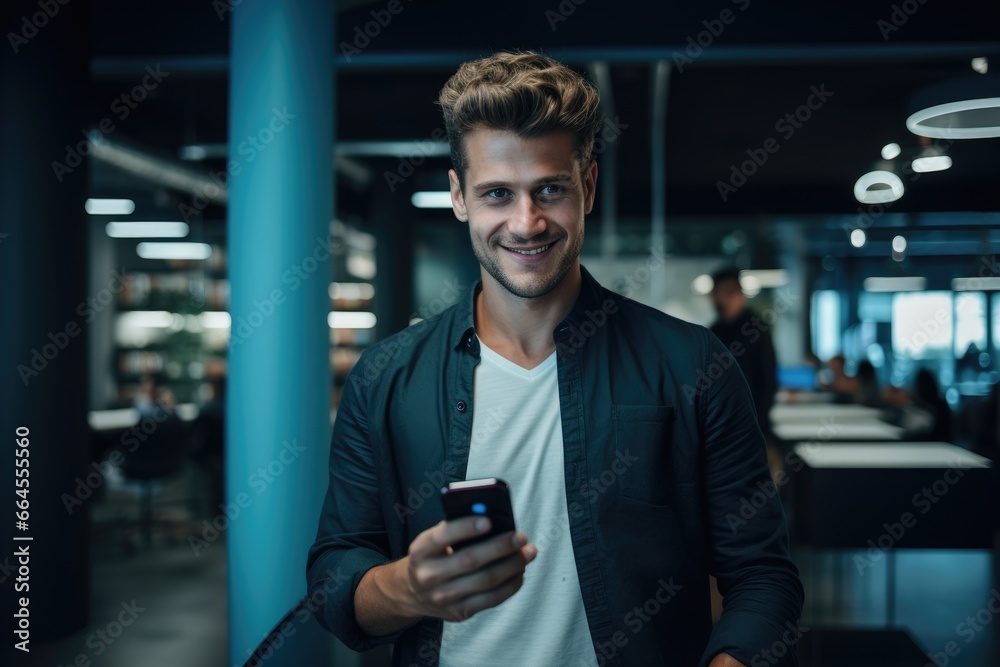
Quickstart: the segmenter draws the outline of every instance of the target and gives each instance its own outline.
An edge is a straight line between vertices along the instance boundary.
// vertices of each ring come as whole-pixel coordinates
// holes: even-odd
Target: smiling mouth
[[[555,241],[543,246],[529,250],[523,249],[511,248],[504,246],[503,247],[508,250],[515,253],[523,255],[536,255],[546,251],[554,245]]]

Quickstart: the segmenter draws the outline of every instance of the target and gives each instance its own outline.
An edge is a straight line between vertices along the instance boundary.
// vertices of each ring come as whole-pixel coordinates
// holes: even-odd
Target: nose
[[[544,233],[547,224],[542,212],[530,196],[523,196],[518,199],[516,206],[507,225],[509,233],[517,237],[527,240]]]

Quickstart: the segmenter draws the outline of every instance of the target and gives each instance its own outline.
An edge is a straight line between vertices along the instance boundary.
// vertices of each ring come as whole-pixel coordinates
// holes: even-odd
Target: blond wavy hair
[[[452,163],[464,189],[464,173],[467,161],[464,149],[464,136],[471,131],[480,128],[512,131],[525,138],[560,131],[570,131],[576,138],[576,156],[583,171],[591,161],[594,141],[602,122],[599,91],[592,83],[579,74],[556,60],[535,52],[499,52],[486,58],[463,63],[440,91],[438,102],[442,109],[449,142]]]

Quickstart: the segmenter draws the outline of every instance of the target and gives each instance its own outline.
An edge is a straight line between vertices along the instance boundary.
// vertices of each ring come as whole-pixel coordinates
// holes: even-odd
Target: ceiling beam
[[[704,50],[697,58],[696,65],[762,65],[801,64],[837,64],[885,62],[938,62],[944,60],[1000,55],[1000,42],[958,43],[816,44],[713,46]],[[141,74],[150,63],[159,63],[165,71],[193,76],[226,75],[229,67],[229,55],[171,56],[160,57],[144,56],[98,56],[91,60],[90,73],[95,80],[109,80]],[[334,56],[336,70],[403,69],[423,69],[454,68],[462,62],[484,56],[482,52],[409,52],[363,53],[346,57],[340,54]],[[687,44],[678,43],[651,48],[631,49],[618,48],[548,49],[546,53],[564,62],[584,64],[603,60],[610,64],[636,64],[670,60],[677,54],[684,54]]]

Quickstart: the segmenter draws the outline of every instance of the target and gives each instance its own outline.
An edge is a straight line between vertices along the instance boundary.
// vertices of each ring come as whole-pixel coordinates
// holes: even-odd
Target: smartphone
[[[502,480],[494,478],[484,478],[451,483],[441,489],[441,498],[445,516],[448,521],[474,515],[483,515],[490,519],[491,529],[488,533],[468,539],[453,545],[455,550],[471,545],[496,535],[515,530],[513,512],[508,485]]]

